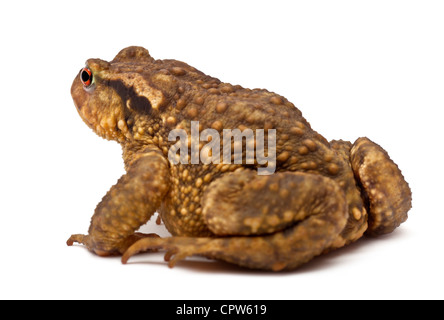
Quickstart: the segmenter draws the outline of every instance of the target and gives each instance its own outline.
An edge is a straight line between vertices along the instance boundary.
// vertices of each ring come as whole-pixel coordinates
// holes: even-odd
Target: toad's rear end
[[[360,185],[363,198],[366,206],[369,213],[367,234],[372,235],[380,235],[390,233],[402,223],[406,221],[408,216],[407,214],[412,205],[412,195],[409,186],[398,167],[390,158],[385,150],[378,145],[366,138],[360,138],[354,144],[350,152],[350,159],[353,171],[357,180]]]

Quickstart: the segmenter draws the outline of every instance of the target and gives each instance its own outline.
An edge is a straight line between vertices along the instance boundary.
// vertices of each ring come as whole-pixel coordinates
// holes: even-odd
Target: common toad
[[[84,122],[100,136],[121,143],[126,172],[99,203],[92,218],[88,235],[75,234],[70,237],[66,244],[80,243],[99,255],[122,255],[123,264],[135,253],[166,249],[165,259],[172,266],[187,256],[198,255],[230,262],[244,267],[277,271],[293,269],[319,255],[355,241],[365,234],[378,235],[391,232],[407,219],[407,213],[411,206],[411,192],[400,171],[384,149],[366,138],[359,138],[354,144],[342,140],[330,142],[313,130],[297,108],[283,96],[261,89],[252,90],[222,82],[176,60],[154,60],[143,47],[124,48],[111,62],[90,58],[74,80],[71,91],[77,110]],[[225,129],[238,129],[241,133],[263,129],[265,141],[275,133],[275,148],[268,151],[276,157],[268,159],[267,167],[256,158],[253,162],[246,159],[247,138],[241,140],[243,161],[220,161],[192,163],[191,159],[205,148],[206,142],[192,137],[193,125],[199,134],[210,128],[222,135]],[[172,237],[161,238],[156,235],[136,232],[157,210]],[[168,136],[175,129],[187,134],[185,161],[178,163],[177,140]],[[266,167],[273,169],[270,174],[259,174],[258,169]],[[257,133],[250,147],[257,147]],[[221,160],[224,147],[219,145]],[[237,142],[230,139],[229,148]]]

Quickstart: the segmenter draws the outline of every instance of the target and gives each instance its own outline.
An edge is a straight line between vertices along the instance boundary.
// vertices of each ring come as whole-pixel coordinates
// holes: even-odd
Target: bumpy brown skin
[[[340,247],[357,240],[366,232],[375,235],[390,232],[406,220],[408,211],[411,207],[411,192],[400,171],[383,149],[366,138],[359,138],[355,144],[343,141],[327,141],[311,128],[298,109],[283,97],[265,90],[251,90],[221,82],[181,62],[173,60],[155,60],[142,47],[130,47],[123,50],[110,63],[99,59],[88,59],[87,66],[93,73],[93,84],[84,87],[78,75],[74,80],[71,91],[78,112],[87,125],[104,138],[117,141],[122,145],[126,174],[111,189],[95,209],[88,235],[72,235],[68,241],[68,246],[78,241],[99,255],[123,254],[123,263],[136,253],[158,249],[168,250],[165,256],[170,266],[189,255],[200,255],[233,263],[250,268],[278,271],[293,269],[322,253]],[[276,172],[271,175],[257,175],[258,164],[173,164],[168,161],[168,150],[177,141],[168,141],[168,133],[174,129],[183,129],[190,135],[192,121],[199,121],[199,131],[210,127],[222,134],[222,129],[276,129]],[[142,225],[147,222],[156,210],[173,236],[168,239],[134,232]]]

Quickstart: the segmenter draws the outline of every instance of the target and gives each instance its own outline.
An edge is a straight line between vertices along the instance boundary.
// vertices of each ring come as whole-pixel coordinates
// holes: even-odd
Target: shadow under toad
[[[223,273],[245,275],[251,275],[282,276],[300,274],[304,274],[322,271],[327,269],[344,265],[358,256],[362,256],[362,251],[375,246],[380,245],[381,242],[405,236],[405,232],[401,229],[399,229],[390,234],[377,237],[369,237],[365,236],[357,241],[344,247],[332,251],[314,258],[309,262],[294,270],[275,272],[248,269],[232,264],[223,261],[211,260],[204,257],[189,257],[184,260],[179,261],[173,269],[178,268],[185,269],[191,272],[202,273]],[[168,269],[168,265],[163,258],[164,252],[157,252],[153,253],[142,253],[131,258],[126,265],[136,265],[140,264],[151,265],[163,265]]]

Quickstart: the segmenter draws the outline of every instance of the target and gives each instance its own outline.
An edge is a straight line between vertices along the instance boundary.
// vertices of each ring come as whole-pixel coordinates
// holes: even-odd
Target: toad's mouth
[[[77,110],[80,112],[80,111],[85,104],[87,99],[87,97],[82,84],[80,80],[79,76],[76,76],[72,84],[71,89],[71,95],[72,97]]]

